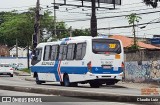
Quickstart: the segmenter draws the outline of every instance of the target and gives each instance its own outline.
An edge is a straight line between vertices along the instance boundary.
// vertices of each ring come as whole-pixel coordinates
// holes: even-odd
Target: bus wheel
[[[36,84],[40,84],[45,83],[45,81],[41,81],[37,78],[39,77],[36,77]]]
[[[64,82],[64,86],[69,87],[70,85],[69,76],[68,75],[64,75],[63,82]]]
[[[10,77],[13,77],[13,74],[10,74]]]
[[[42,84],[41,80],[40,82],[37,76],[36,79],[36,84]]]
[[[100,83],[95,81],[92,81],[89,83],[92,88],[99,88],[100,87]]]
[[[63,86],[64,86],[64,82],[60,82],[60,85]]]

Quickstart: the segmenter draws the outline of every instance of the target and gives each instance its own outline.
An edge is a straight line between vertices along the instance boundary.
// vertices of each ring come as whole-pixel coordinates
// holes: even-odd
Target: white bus
[[[47,82],[58,81],[61,85],[68,86],[77,86],[78,83],[89,83],[91,87],[98,87],[102,85],[102,84],[113,85],[119,81],[122,80],[123,72],[124,55],[123,48],[121,41],[116,39],[112,39],[101,37],[93,37],[95,38],[88,36],[80,36],[78,37],[73,37],[65,38],[60,41],[55,42],[51,42],[41,43],[37,45],[36,52],[32,60],[31,65],[32,63],[31,70],[33,74],[33,75],[36,79],[36,83],[39,84]]]

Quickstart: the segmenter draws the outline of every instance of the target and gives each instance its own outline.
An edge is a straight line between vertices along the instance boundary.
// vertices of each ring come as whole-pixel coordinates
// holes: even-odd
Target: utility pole
[[[70,26],[70,31],[69,29],[70,35],[71,38],[72,36],[72,26]]]
[[[54,1],[54,36],[57,37],[56,32],[56,9],[55,0]]]
[[[96,0],[92,0],[91,4],[92,2],[92,10],[91,23],[91,36],[93,37],[97,36],[97,24],[96,11]]]
[[[34,51],[37,45],[40,41],[40,17],[39,13],[40,7],[40,0],[37,0],[36,6],[35,17],[34,30],[33,41],[33,45]]]
[[[18,39],[16,37],[16,56],[18,59]]]
[[[29,56],[30,58],[29,53],[29,42],[27,42],[27,67],[29,70],[30,64],[30,63]]]
[[[108,22],[109,28],[109,35],[111,35],[110,30],[110,22]]]

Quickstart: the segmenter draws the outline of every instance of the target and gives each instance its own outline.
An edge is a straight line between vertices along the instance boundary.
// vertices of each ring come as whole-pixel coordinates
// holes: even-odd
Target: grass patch
[[[21,71],[25,72],[30,74],[31,72],[31,70],[27,68],[20,70]]]

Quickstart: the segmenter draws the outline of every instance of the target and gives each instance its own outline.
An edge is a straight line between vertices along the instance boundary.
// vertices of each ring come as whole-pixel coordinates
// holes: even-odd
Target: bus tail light
[[[124,68],[124,63],[122,61],[121,67]]]
[[[88,70],[90,72],[91,72],[92,66],[91,62],[90,60],[87,64]]]
[[[121,67],[121,72],[124,72],[124,68],[125,68],[124,62],[122,62]]]

